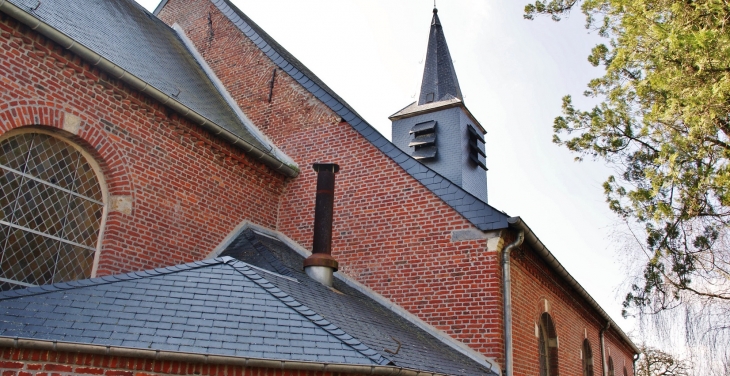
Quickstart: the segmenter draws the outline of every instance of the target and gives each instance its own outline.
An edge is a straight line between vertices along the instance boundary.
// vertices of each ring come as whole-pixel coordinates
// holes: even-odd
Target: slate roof
[[[280,241],[258,234],[249,229],[243,231],[226,249],[221,255],[230,256],[250,264],[276,273],[295,278],[298,282],[293,282],[289,279],[267,275],[266,278],[291,297],[304,304],[366,345],[387,357],[397,366],[453,375],[492,375],[496,374],[468,357],[450,347],[440,340],[338,279],[334,281],[334,289],[330,289],[311,279],[302,271],[303,257]],[[400,341],[400,350],[395,353],[398,346]]]
[[[359,115],[341,98],[328,87],[314,74],[228,0],[210,0],[229,20],[281,69],[288,73],[291,77],[353,127],[358,132],[382,152],[394,161],[410,175],[481,230],[503,229],[508,227],[508,215],[496,209],[467,192],[459,186],[419,162],[395,146]],[[154,13],[158,13],[164,6],[167,0],[163,0]]]
[[[40,2],[36,0],[7,0],[11,3],[63,33],[78,43],[88,48],[208,119],[248,142],[255,147],[276,157],[271,151],[272,146],[255,135],[252,124],[244,124],[220,93],[174,31],[134,1],[130,0],[57,0]]]
[[[343,282],[336,280],[333,290],[322,285],[302,273],[303,257],[279,241],[245,230],[218,258],[164,268],[10,291],[0,293],[0,337],[19,338],[153,350],[266,359],[364,365],[387,365],[449,375],[497,375],[489,370]]]
[[[430,30],[427,51],[422,82],[418,102],[419,106],[431,102],[436,102],[453,98],[463,99],[454,66],[448,48],[442,26],[438,17],[437,11],[434,7]],[[430,93],[431,98],[428,97]]]
[[[132,348],[269,359],[369,365],[384,365],[391,362],[343,331],[272,284],[260,273],[242,262],[227,257],[153,270],[4,292],[0,296],[0,336],[126,347]]]

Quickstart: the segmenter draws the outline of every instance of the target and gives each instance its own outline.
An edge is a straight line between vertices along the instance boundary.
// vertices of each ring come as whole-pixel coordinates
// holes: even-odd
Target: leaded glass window
[[[608,376],[615,376],[614,365],[613,360],[611,356],[609,356],[608,361]]]
[[[582,348],[583,356],[583,376],[594,376],[593,365],[593,360],[592,349],[588,340],[589,339],[584,339]]]
[[[105,210],[103,189],[90,158],[77,147],[63,139],[47,133],[21,133],[0,140],[0,290],[4,290],[87,278],[91,275],[100,235],[101,225]]]
[[[543,313],[540,318],[540,321],[538,327],[538,340],[539,366],[540,376],[558,376],[558,356],[557,352],[558,346],[558,339],[552,319],[548,313]]]

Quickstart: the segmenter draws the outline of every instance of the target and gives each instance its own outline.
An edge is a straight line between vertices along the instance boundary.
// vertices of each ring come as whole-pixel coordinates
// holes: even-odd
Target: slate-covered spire
[[[456,74],[440,21],[437,14],[438,10],[434,7],[432,19],[422,82],[418,105],[449,99],[453,97],[463,100]]]

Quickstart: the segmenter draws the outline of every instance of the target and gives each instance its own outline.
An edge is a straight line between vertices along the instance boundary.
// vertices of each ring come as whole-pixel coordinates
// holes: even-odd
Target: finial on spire
[[[434,6],[433,13],[437,13],[438,12],[436,4],[436,0],[434,0]]]

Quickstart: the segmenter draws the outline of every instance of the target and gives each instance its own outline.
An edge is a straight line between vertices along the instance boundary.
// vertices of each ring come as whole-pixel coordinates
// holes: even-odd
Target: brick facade
[[[342,375],[355,376],[360,374],[351,373],[290,370],[250,367],[232,365],[210,364],[180,361],[167,361],[111,356],[41,350],[15,349],[5,348],[0,351],[0,376],[79,376],[83,375],[94,376],[142,376],[177,375],[216,376],[338,376]]]
[[[146,269],[202,259],[214,248],[244,219],[272,228],[276,227],[276,215],[280,197],[285,188],[285,178],[260,164],[144,95],[139,93],[83,62],[79,58],[0,12],[0,47],[3,55],[0,70],[0,137],[13,129],[32,126],[55,129],[90,152],[101,166],[110,194],[114,196],[131,196],[132,204],[131,213],[111,211],[108,216],[100,255],[98,275],[104,275]],[[62,131],[67,114],[78,117],[81,122],[77,135]]]
[[[132,200],[132,212],[110,211],[107,221],[100,259],[99,275],[126,272],[203,259],[244,219],[278,231],[311,250],[316,177],[310,166],[315,162],[336,162],[342,167],[336,181],[333,252],[343,272],[427,322],[503,365],[503,355],[500,250],[513,234],[502,230],[502,240],[489,248],[487,239],[452,241],[452,231],[474,228],[470,223],[392,161],[275,65],[214,6],[203,0],[169,0],[160,16],[165,22],[179,24],[249,118],[285,153],[294,159],[303,171],[297,179],[286,179],[149,98],[92,67],[4,14],[0,14],[0,137],[16,129],[33,126],[55,129],[90,152],[101,166],[111,196],[129,196]],[[601,374],[599,330],[606,323],[528,248],[523,245],[513,262],[516,375],[536,375],[538,353],[535,324],[546,306],[554,321],[559,339],[559,366],[562,375],[580,375],[582,341],[586,333],[593,349],[595,375]],[[143,376],[147,373],[161,374],[244,375],[336,375],[332,374],[233,368],[188,363],[170,364],[148,360],[9,349],[2,351],[1,376],[100,374],[111,376]],[[620,376],[624,365],[632,376],[631,350],[609,329],[605,340]],[[68,115],[78,117],[82,121],[77,135],[62,130]],[[273,92],[269,86],[276,69]]]
[[[599,333],[606,323],[583,299],[576,297],[576,293],[536,255],[526,244],[512,254],[512,285],[515,376],[539,374],[538,364],[535,360],[539,357],[536,327],[542,314],[546,311],[552,318],[558,336],[558,364],[561,375],[582,375],[582,342],[586,337],[591,345],[595,375],[601,375],[602,366]],[[633,352],[609,329],[605,332],[606,360],[611,355],[614,362],[616,376],[623,376],[624,365],[628,376],[633,376]]]
[[[451,242],[451,231],[473,227],[470,223],[388,158],[284,72],[277,71],[272,100],[268,101],[270,82],[275,65],[214,6],[207,1],[170,0],[159,15],[164,22],[179,24],[250,119],[303,169],[301,175],[290,183],[279,211],[278,230],[311,250],[316,175],[310,166],[315,162],[334,162],[340,165],[335,192],[333,255],[340,263],[341,270],[427,322],[490,357],[501,358],[501,327],[499,271],[496,252],[486,252],[485,240]],[[211,24],[216,37],[211,40]]]

